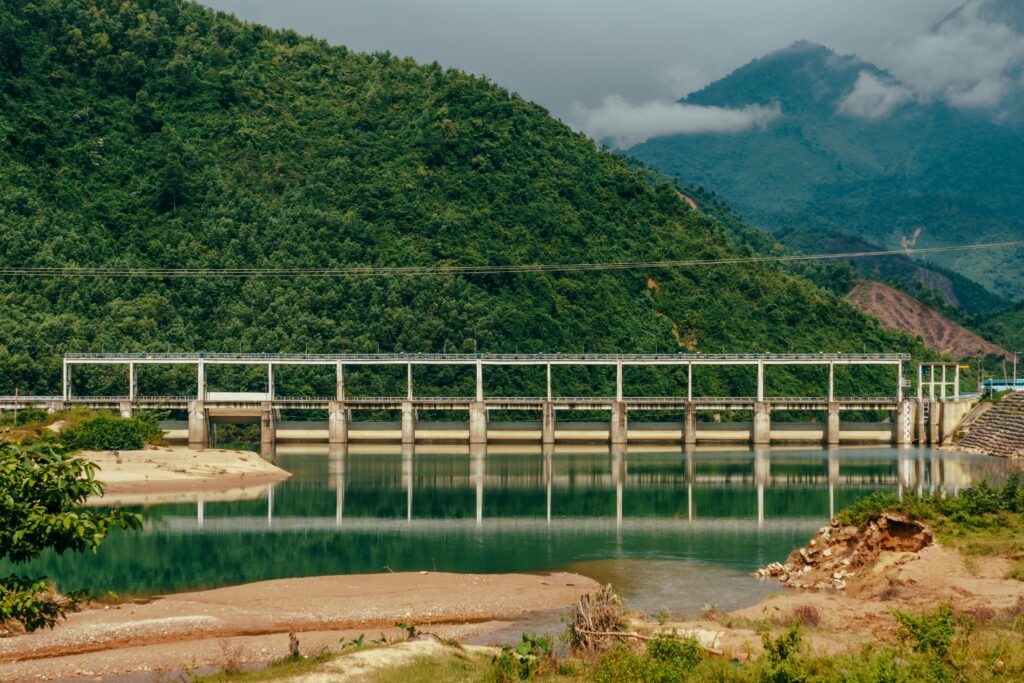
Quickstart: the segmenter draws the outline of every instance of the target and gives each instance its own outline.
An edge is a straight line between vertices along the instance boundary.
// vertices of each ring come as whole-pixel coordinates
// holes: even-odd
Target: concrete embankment
[[[973,453],[1006,457],[1024,457],[1024,392],[1017,392],[1004,398],[975,422],[957,445],[959,449]]]

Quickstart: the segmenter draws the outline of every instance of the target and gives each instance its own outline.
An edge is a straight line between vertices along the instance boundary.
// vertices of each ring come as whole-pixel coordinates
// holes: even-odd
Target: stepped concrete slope
[[[865,280],[860,282],[845,298],[860,310],[876,317],[885,327],[921,337],[927,346],[942,353],[947,353],[957,358],[991,355],[1006,357],[1010,355],[1005,349],[981,337],[903,292],[878,282]]]
[[[1024,457],[1024,392],[1018,392],[1006,397],[980,418],[959,443],[961,448],[993,455],[1007,457]]]

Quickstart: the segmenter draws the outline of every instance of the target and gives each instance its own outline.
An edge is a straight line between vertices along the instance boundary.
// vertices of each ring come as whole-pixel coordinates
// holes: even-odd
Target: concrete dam
[[[362,441],[459,441],[473,443],[526,441],[628,443],[632,442],[768,444],[775,442],[938,444],[948,439],[975,399],[960,399],[958,364],[931,363],[917,366],[917,398],[904,395],[910,385],[903,375],[910,356],[901,354],[349,354],[101,353],[66,355],[63,361],[62,396],[0,396],[0,410],[44,408],[52,411],[74,406],[116,410],[126,416],[147,410],[187,412],[187,419],[163,423],[168,440],[186,440],[192,448],[206,448],[215,438],[218,423],[259,423],[263,446],[289,441],[316,441],[337,444]],[[558,396],[553,390],[552,371],[562,366],[605,367],[614,370],[614,394],[606,396]],[[765,369],[782,366],[819,366],[828,374],[819,397],[768,395],[765,390]],[[404,370],[404,396],[354,396],[346,389],[346,368],[395,365]],[[415,393],[414,370],[427,366],[472,368],[474,393],[470,396],[425,396]],[[540,396],[492,396],[485,389],[485,369],[530,366],[545,373],[546,393]],[[699,396],[694,390],[694,371],[744,366],[757,378],[755,396]],[[883,396],[837,396],[835,389],[836,367],[886,366],[891,369],[891,394]],[[334,390],[330,396],[285,396],[276,391],[275,370],[293,366],[314,367],[333,373]],[[640,366],[682,370],[687,378],[674,396],[630,396],[624,381],[624,369]],[[194,393],[141,395],[138,390],[138,372],[149,366],[188,366],[194,374]],[[124,395],[94,396],[73,393],[73,374],[82,367],[119,367],[128,371]],[[217,366],[257,366],[265,375],[265,391],[211,391],[207,374]],[[844,422],[843,412],[883,411],[889,418],[881,422]],[[449,421],[419,420],[420,413],[465,413],[469,420]],[[798,423],[772,417],[794,412],[821,414],[819,420]],[[578,411],[608,415],[598,422],[555,418]],[[392,411],[401,418],[390,422],[358,420],[358,416]],[[751,415],[749,420],[726,422],[700,419],[738,412]],[[522,413],[526,420],[491,420],[490,415]],[[320,419],[297,419],[304,414]],[[661,421],[649,420],[656,413]]]

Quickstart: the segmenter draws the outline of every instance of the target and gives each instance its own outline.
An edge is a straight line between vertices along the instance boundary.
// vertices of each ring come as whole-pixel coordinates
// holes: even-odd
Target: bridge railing
[[[442,354],[418,353],[353,354],[312,354],[194,352],[188,353],[69,353],[64,356],[65,361],[148,361],[191,362],[206,361],[219,362],[327,361],[398,362],[432,361],[464,363],[480,361],[503,362],[559,361],[600,362],[689,362],[743,361],[810,362],[895,362],[911,360],[908,354],[829,353],[807,354],[657,354],[596,354],[574,353],[534,354],[518,353]]]

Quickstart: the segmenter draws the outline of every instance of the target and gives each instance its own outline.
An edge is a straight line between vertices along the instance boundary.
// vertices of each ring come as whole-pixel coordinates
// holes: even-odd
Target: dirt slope
[[[950,354],[957,358],[972,357],[992,354],[1000,356],[1010,355],[1005,349],[988,341],[947,318],[937,311],[926,306],[905,293],[878,282],[862,280],[845,298],[863,311],[879,319],[885,327],[921,336],[927,346],[941,352]]]

